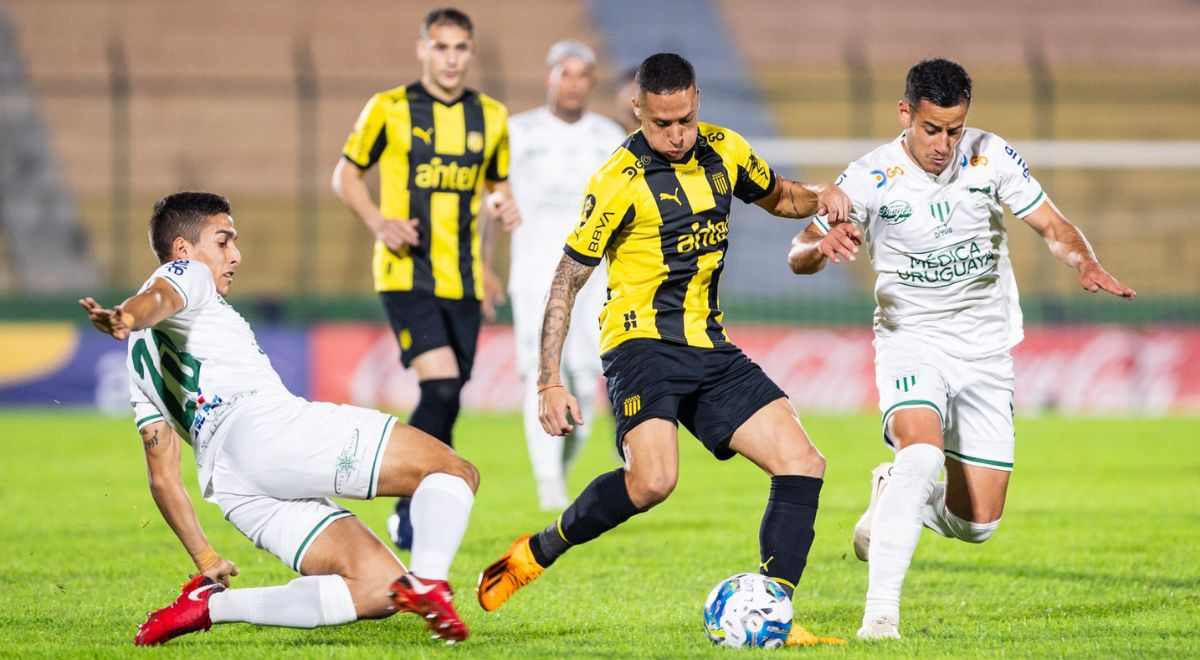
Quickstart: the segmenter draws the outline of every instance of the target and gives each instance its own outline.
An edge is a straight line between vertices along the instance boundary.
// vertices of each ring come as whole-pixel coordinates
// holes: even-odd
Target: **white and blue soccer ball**
[[[755,647],[770,648],[784,645],[790,632],[793,618],[793,610],[791,600],[779,584],[763,575],[751,573],[740,573],[722,581],[709,593],[704,610],[704,622],[707,635],[714,645],[733,647]]]

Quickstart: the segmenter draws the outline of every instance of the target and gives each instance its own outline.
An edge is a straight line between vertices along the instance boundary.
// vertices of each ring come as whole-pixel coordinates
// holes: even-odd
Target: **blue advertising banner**
[[[91,329],[67,323],[0,323],[0,405],[53,406],[57,405],[92,406],[118,414],[130,411],[126,365],[126,342],[115,340]],[[285,327],[264,327],[255,331],[258,341],[289,390],[300,396],[311,396],[308,330]]]

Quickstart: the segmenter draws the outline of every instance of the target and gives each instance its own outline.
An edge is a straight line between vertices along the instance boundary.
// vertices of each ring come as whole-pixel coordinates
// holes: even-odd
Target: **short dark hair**
[[[645,59],[638,67],[635,79],[639,93],[651,93],[661,95],[689,88],[696,85],[696,80],[694,68],[684,57],[674,53],[657,53]]]
[[[427,38],[429,30],[434,26],[443,24],[459,26],[473,36],[473,24],[470,18],[463,12],[457,9],[449,7],[445,7],[431,10],[423,20],[420,27],[421,38]]]
[[[151,247],[161,264],[171,260],[172,246],[176,237],[181,237],[190,243],[195,244],[199,241],[201,233],[211,216],[219,214],[229,214],[231,209],[229,202],[224,196],[206,192],[179,192],[164,197],[155,203],[149,226],[148,233]]]
[[[972,91],[972,82],[970,77],[962,66],[955,62],[941,58],[922,60],[910,69],[906,78],[905,100],[914,110],[922,99],[927,100],[937,106],[945,108],[953,107],[963,103],[970,104]]]

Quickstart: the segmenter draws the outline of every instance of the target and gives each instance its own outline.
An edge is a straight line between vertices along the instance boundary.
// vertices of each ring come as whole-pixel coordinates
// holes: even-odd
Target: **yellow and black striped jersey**
[[[708,349],[729,342],[723,326],[717,291],[726,253],[732,197],[750,203],[770,194],[776,184],[774,174],[739,134],[718,126],[700,123],[696,146],[679,162],[670,162],[651,148],[640,130],[631,135],[589,182],[578,226],[568,238],[563,251],[578,262],[593,266],[608,258],[608,300],[600,314],[602,353],[632,338],[649,338]]]
[[[379,162],[381,210],[387,219],[418,219],[421,238],[420,245],[394,252],[378,241],[374,245],[373,272],[376,291],[423,291],[449,299],[482,298],[482,268],[477,220],[485,181],[502,181],[507,178],[509,156],[506,107],[498,101],[470,89],[449,105],[432,97],[419,81],[374,95],[363,109],[343,149],[343,156],[364,171]]]

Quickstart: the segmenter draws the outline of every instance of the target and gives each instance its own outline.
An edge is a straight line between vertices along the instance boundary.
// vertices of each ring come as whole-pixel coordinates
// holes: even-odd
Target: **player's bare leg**
[[[825,467],[825,459],[811,441],[787,398],[780,398],[762,407],[736,430],[730,441],[729,448],[750,460],[771,476],[771,491],[760,529],[760,571],[781,585],[790,597],[803,572],[814,536],[813,529]],[[793,624],[787,645],[842,644],[842,639],[817,637],[798,624]]]
[[[483,570],[477,586],[478,601],[484,610],[493,611],[505,603],[516,591],[534,580],[560,556],[572,547],[589,541],[666,499],[675,487],[678,476],[678,452],[677,427],[673,421],[649,418],[627,432],[624,441],[626,467],[597,476],[556,520],[535,536],[520,536],[502,557]]]
[[[409,425],[418,428],[448,445],[452,445],[452,430],[459,411],[459,397],[462,386],[457,358],[451,346],[442,346],[424,352],[411,359],[410,368],[417,377],[420,389],[420,398],[408,421]],[[388,519],[387,526],[390,537],[399,548],[407,550],[412,548],[413,536],[410,507],[411,503],[406,496],[397,500],[395,513]]]
[[[922,521],[925,526],[943,536],[973,543],[980,543],[987,540],[998,527],[1003,512],[1011,471],[965,464],[953,458],[946,458],[946,478],[944,483],[936,484],[922,513]]]

